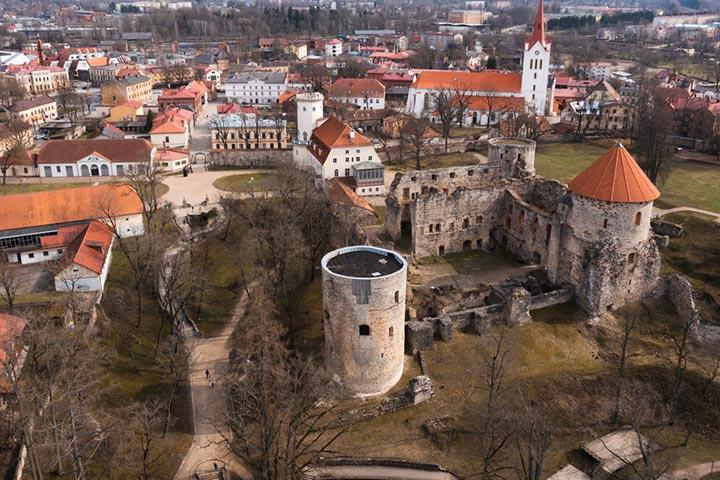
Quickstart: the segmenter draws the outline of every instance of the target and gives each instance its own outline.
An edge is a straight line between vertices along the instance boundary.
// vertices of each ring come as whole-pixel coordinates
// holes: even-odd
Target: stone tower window
[[[432,225],[434,224],[430,224],[429,227],[429,233],[433,233],[434,226]]]
[[[391,326],[389,328],[389,336],[392,337],[394,336],[394,328],[395,327]]]
[[[455,178],[455,172],[450,172],[450,178]]]
[[[636,256],[637,255],[633,252],[628,254],[628,264],[635,264]]]
[[[480,215],[476,217],[476,223],[477,225],[481,225],[483,221],[483,217]]]
[[[607,228],[608,224],[608,220],[606,219],[604,219],[603,224],[603,228]]]
[[[439,223],[438,222],[435,226],[435,228],[436,232],[440,232],[441,230],[441,224]]]
[[[549,244],[551,236],[552,230],[552,225],[548,224],[546,227],[546,239],[545,243],[548,244]]]
[[[395,291],[394,294],[395,302],[398,303],[399,303],[399,291]],[[392,327],[391,328],[392,330]]]
[[[432,174],[431,178],[433,181],[437,180],[437,176],[436,174]]]
[[[468,228],[469,226],[469,218],[465,218],[464,220],[463,218],[463,228]]]
[[[362,336],[369,336],[370,334],[370,329],[369,325],[360,325],[359,328],[359,335]]]
[[[640,225],[642,216],[641,212],[637,212],[635,215],[634,221],[635,225]]]
[[[445,247],[444,245],[440,245],[438,249],[439,255],[442,256],[445,254]]]
[[[467,176],[472,176],[474,174],[474,170],[470,169],[472,170],[468,170],[467,174],[469,175]]]

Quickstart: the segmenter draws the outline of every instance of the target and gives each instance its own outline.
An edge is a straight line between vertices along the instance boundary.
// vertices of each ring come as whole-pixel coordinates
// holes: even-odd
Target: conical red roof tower
[[[659,197],[660,193],[622,144],[619,142],[571,181],[569,185],[569,190],[578,195],[599,200],[611,202],[642,203],[652,201]]]

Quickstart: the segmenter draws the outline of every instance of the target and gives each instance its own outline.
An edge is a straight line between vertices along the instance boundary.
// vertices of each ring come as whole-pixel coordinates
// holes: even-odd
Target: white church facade
[[[525,39],[522,72],[515,72],[495,70],[486,70],[478,72],[443,70],[422,70],[416,76],[409,90],[405,113],[416,117],[427,116],[434,119],[434,97],[441,92],[448,92],[452,95],[461,95],[467,98],[467,102],[477,107],[469,110],[465,120],[467,125],[480,124],[490,116],[499,118],[499,114],[510,107],[523,109],[522,101],[526,111],[542,115],[547,114],[547,102],[550,77],[550,38],[545,34],[543,0],[540,0],[532,34]]]

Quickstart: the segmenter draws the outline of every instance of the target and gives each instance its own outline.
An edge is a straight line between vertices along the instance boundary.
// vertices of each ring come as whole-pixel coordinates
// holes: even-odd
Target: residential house
[[[55,100],[46,95],[42,95],[36,97],[19,101],[14,104],[9,110],[11,117],[34,126],[41,125],[50,120],[57,118],[57,104]]]
[[[144,169],[152,167],[156,149],[149,141],[141,139],[91,139],[87,140],[51,140],[44,144],[37,153],[33,155],[41,177],[79,177],[102,176],[121,176]]]
[[[338,39],[332,39],[325,43],[324,49],[326,57],[337,57],[343,55],[343,42]]]
[[[342,78],[337,80],[330,86],[327,89],[329,99],[337,102],[354,104],[358,106],[362,109],[385,109],[385,86],[379,81],[373,78],[361,78],[357,79],[349,78]]]
[[[308,142],[307,149],[310,155],[309,161],[306,165],[310,167],[323,179],[329,179],[339,177],[350,177],[355,180],[354,172],[367,171],[378,172],[365,165],[354,170],[352,168],[364,162],[374,163],[378,169],[383,170],[382,164],[371,141],[356,131],[345,122],[332,114],[327,120],[314,129]],[[374,177],[372,181],[377,181],[378,185],[372,185],[373,191],[355,192],[364,195],[379,195],[384,194],[382,174],[380,179]]]
[[[159,122],[153,122],[153,126],[150,131],[150,136],[152,144],[156,146],[165,148],[169,147],[174,148],[186,148],[189,143],[189,130],[188,126],[175,121],[174,119],[166,119],[165,121]]]
[[[137,121],[139,117],[145,116],[143,104],[136,101],[130,100],[120,104],[109,108],[109,116],[106,121],[110,122]]]
[[[152,102],[152,81],[149,76],[142,75],[138,76],[134,76],[108,82],[101,86],[102,104],[105,106],[115,106],[126,102],[130,100],[138,102],[144,105]]]
[[[188,150],[172,148],[158,148],[155,158],[155,164],[157,168],[161,168],[167,172],[175,172],[184,169],[190,162],[190,155]]]
[[[184,106],[190,108],[194,115],[198,115],[202,107],[202,95],[196,91],[185,87],[176,90],[170,89],[166,89],[158,98],[158,109],[164,112],[167,108]]]
[[[64,251],[62,269],[54,275],[55,291],[103,291],[108,274],[112,258],[112,246],[114,242],[114,234],[107,224],[96,220],[92,220],[86,223],[59,228],[57,235],[41,238],[41,246],[47,251]]]

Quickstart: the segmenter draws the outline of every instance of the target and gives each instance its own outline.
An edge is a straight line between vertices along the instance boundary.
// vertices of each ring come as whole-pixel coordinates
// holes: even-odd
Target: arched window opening
[[[635,217],[634,221],[635,225],[640,225],[642,216],[641,212],[637,212],[635,215]]]

